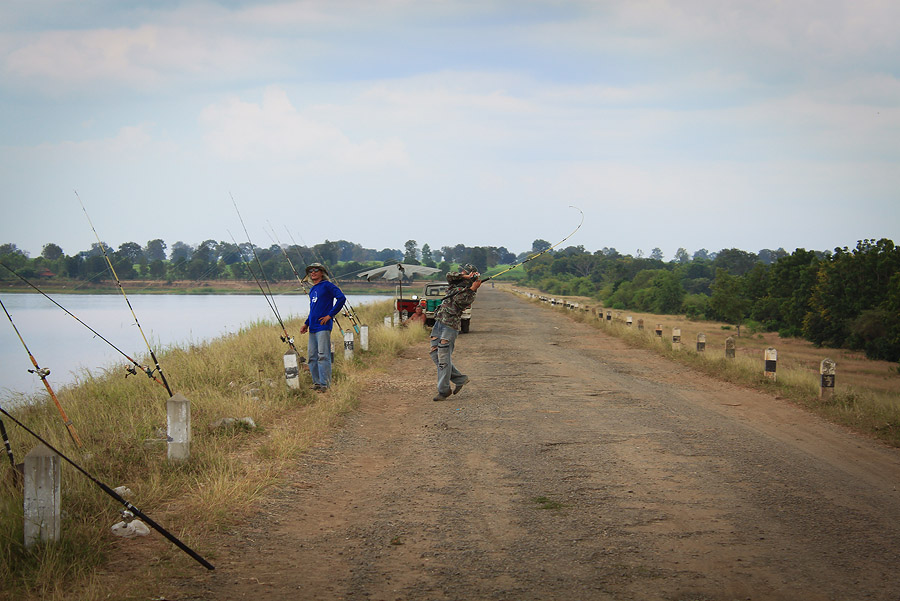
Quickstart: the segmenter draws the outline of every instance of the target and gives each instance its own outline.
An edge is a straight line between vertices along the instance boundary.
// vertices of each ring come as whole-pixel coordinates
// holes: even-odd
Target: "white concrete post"
[[[766,349],[764,356],[765,360],[765,376],[775,381],[777,380],[776,376],[777,358],[777,349],[770,347]]]
[[[392,319],[390,315],[384,317],[384,327],[388,328],[392,327]]]
[[[369,330],[367,325],[361,325],[360,328],[360,343],[361,349],[366,353],[369,349],[369,340],[368,338]]]
[[[60,533],[61,499],[61,458],[41,443],[25,456],[24,469],[24,542],[27,549],[41,542],[55,542],[59,540]]]
[[[631,327],[633,323],[633,319],[630,315],[626,317],[626,325],[629,327]]]
[[[300,372],[298,354],[294,349],[288,349],[283,356],[283,360],[286,382],[289,388],[295,389],[299,389],[300,385],[299,372]]]
[[[681,348],[681,332],[680,328],[673,328],[672,333],[672,343],[673,349],[678,350]]]
[[[697,338],[696,348],[697,352],[705,352],[706,342],[706,337],[704,333],[698,333]]]
[[[657,324],[656,326],[655,333],[657,337],[662,338],[663,330],[662,324]]]
[[[354,350],[354,333],[352,329],[345,331],[344,336],[344,360],[350,360],[353,358]]]
[[[191,431],[191,416],[190,401],[180,393],[176,393],[167,402],[167,424],[168,460],[175,462],[185,461],[189,459],[190,453]]]
[[[736,346],[734,337],[729,336],[725,342],[725,357],[731,359],[735,358],[736,352]]]

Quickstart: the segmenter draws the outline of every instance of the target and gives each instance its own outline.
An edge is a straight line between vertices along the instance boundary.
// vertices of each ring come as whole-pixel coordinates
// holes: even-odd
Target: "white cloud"
[[[355,168],[406,167],[409,161],[403,142],[395,137],[376,140],[367,139],[356,141],[334,124],[318,120],[296,109],[283,89],[271,87],[264,92],[261,103],[245,102],[235,97],[223,103],[206,107],[200,115],[200,122],[205,131],[204,138],[213,153],[227,161],[252,161],[256,162],[316,164],[348,169]]]

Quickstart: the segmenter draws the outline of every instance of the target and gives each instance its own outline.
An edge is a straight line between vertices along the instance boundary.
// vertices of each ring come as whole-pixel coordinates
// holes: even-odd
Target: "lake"
[[[128,299],[155,353],[169,347],[208,340],[237,332],[240,328],[261,320],[277,324],[273,311],[261,294],[251,295],[129,295]],[[55,389],[75,381],[75,374],[86,368],[96,373],[107,367],[130,365],[122,355],[41,294],[10,294],[1,297],[22,337],[40,366],[52,370],[47,380]],[[86,295],[49,295],[58,303],[124,352],[139,361],[149,353],[122,294]],[[0,374],[0,403],[20,394],[46,393],[38,376],[27,372],[34,367],[5,314],[0,311]],[[308,313],[308,297],[304,295],[275,296],[275,303],[282,318],[305,317]],[[352,307],[391,298],[387,296],[347,295]],[[290,332],[302,345],[298,332]]]

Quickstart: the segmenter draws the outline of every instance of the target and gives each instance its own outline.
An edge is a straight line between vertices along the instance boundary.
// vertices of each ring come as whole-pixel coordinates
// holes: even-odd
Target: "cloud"
[[[395,137],[355,141],[337,126],[297,110],[290,101],[286,92],[282,88],[271,87],[266,89],[259,104],[233,98],[222,103],[208,106],[201,112],[200,121],[206,143],[212,152],[224,160],[322,165],[346,169],[359,168],[406,167],[410,161],[402,141]]]

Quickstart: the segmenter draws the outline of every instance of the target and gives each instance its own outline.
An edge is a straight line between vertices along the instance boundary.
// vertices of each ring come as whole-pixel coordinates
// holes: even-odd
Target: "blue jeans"
[[[430,355],[437,368],[437,388],[439,395],[450,396],[451,392],[450,385],[464,383],[467,377],[458,371],[452,362],[452,353],[454,349],[458,331],[447,326],[440,322],[435,322],[430,336],[431,350]]]
[[[330,386],[332,372],[331,349],[330,343],[331,337],[331,330],[323,330],[316,332],[310,332],[308,342],[308,362],[311,376],[314,384],[319,386],[326,387]]]

